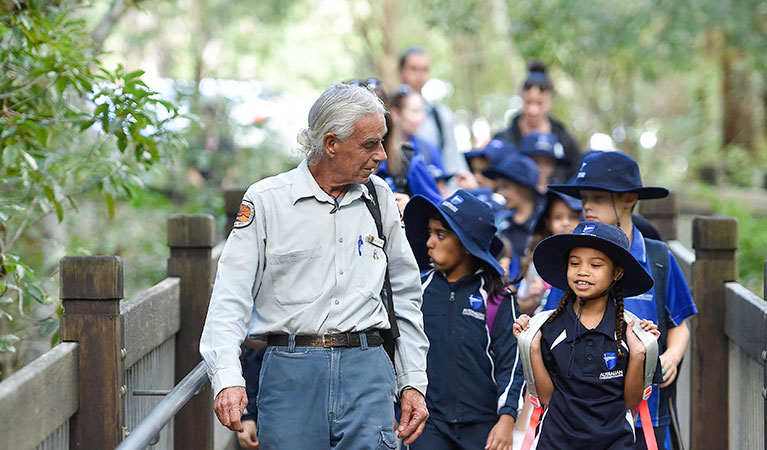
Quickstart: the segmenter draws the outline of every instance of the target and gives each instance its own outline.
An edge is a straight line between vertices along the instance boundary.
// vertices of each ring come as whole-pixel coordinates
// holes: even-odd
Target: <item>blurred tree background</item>
[[[596,142],[627,152],[640,161],[646,184],[659,184],[709,200],[714,209],[741,219],[741,276],[757,292],[761,292],[759,271],[765,256],[767,220],[753,217],[754,206],[764,212],[767,177],[767,5],[763,0],[628,1],[500,0],[338,0],[318,2],[303,0],[157,0],[76,0],[45,1],[0,0],[0,262],[0,380],[36,356],[57,337],[57,261],[63,254],[115,254],[125,258],[127,295],[160,280],[166,271],[165,219],[173,212],[222,214],[221,189],[242,186],[295,165],[294,140],[313,100],[326,86],[344,79],[380,77],[390,89],[397,85],[397,57],[406,46],[422,45],[432,54],[431,77],[440,80],[439,99],[455,110],[463,148],[482,145],[492,133],[503,128],[522,105],[518,93],[530,58],[546,62],[557,90],[553,115],[563,121],[586,149]],[[763,205],[732,205],[716,197],[719,191],[738,188]]]

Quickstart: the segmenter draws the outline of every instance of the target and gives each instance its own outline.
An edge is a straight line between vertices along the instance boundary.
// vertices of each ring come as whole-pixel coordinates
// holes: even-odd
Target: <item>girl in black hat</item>
[[[430,342],[427,360],[428,392],[426,399],[430,414],[422,435],[408,447],[412,450],[512,449],[513,430],[523,382],[521,366],[517,357],[517,345],[512,330],[517,308],[516,301],[506,289],[503,270],[490,251],[494,244],[496,230],[492,209],[470,193],[459,190],[444,201],[434,202],[422,196],[415,196],[407,205],[404,215],[406,233],[419,267],[423,270],[422,281],[424,291],[422,308],[425,330]],[[501,297],[499,302],[490,301],[494,298]]]
[[[540,431],[533,446],[544,449],[632,449],[635,441],[631,411],[642,401],[644,366],[649,363],[657,368],[658,361],[645,361],[645,347],[632,330],[634,323],[624,323],[623,298],[647,291],[653,284],[652,279],[629,252],[628,238],[619,228],[601,223],[581,222],[571,234],[561,234],[544,239],[535,249],[534,263],[543,279],[566,292],[555,310],[534,338],[530,350],[532,366],[538,398],[548,408],[541,421]],[[516,338],[528,326],[528,318],[523,315],[513,327]],[[641,320],[640,327],[658,336],[657,327],[651,321]],[[656,370],[656,381],[660,381],[660,370]]]

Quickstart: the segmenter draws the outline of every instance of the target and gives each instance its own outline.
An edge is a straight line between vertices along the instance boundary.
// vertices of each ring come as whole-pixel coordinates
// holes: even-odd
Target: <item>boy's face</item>
[[[621,269],[615,267],[611,259],[601,251],[591,248],[583,247],[579,247],[571,250],[568,261],[567,276],[568,284],[578,298],[594,298],[609,288],[610,284],[622,274]]]
[[[536,164],[539,170],[538,185],[538,190],[543,193],[545,193],[552,175],[556,167],[556,160],[551,156],[540,154],[534,154],[530,156]]]
[[[493,189],[495,185],[494,181],[484,176],[482,172],[490,168],[490,163],[484,156],[478,156],[470,159],[470,169],[476,180],[479,186],[488,187]]]
[[[432,262],[435,269],[445,272],[449,278],[453,272],[462,265],[472,261],[472,256],[465,248],[460,241],[456,233],[447,229],[438,219],[429,219],[428,227],[429,233],[429,237],[426,244],[428,249],[428,254]]]
[[[496,181],[496,192],[502,195],[506,201],[506,209],[517,209],[522,205],[525,197],[525,192],[527,188],[511,180],[500,177]]]
[[[579,222],[580,216],[578,212],[570,209],[564,201],[560,199],[555,199],[550,209],[548,217],[546,217],[545,222],[547,229],[554,235],[567,233],[571,233]]]
[[[636,202],[638,197],[636,193],[612,193],[607,191],[581,190],[580,192],[583,205],[582,213],[584,220],[600,222],[616,226],[618,218],[616,212],[621,218],[625,218],[627,214],[630,216],[632,207]]]

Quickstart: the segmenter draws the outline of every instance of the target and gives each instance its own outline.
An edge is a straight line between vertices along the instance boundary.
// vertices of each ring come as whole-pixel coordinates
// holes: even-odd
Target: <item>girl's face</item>
[[[535,154],[530,156],[536,164],[539,170],[538,186],[539,192],[545,193],[547,187],[556,167],[556,161],[552,156],[537,154]]]
[[[573,210],[568,207],[565,201],[556,198],[553,202],[548,215],[545,219],[546,228],[554,235],[567,233],[571,233],[579,221],[580,217],[579,212]]]
[[[631,208],[636,202],[638,197],[636,193],[612,193],[607,191],[585,190],[580,191],[583,207],[583,214],[584,220],[600,222],[616,226],[617,222],[616,212],[622,219],[631,214]]]
[[[506,209],[515,209],[522,205],[525,195],[526,188],[520,184],[502,177],[496,178],[496,191],[503,196],[506,201]]]
[[[551,107],[551,93],[548,91],[542,91],[537,87],[532,87],[522,93],[524,103],[523,112],[527,124],[532,128],[538,128],[542,126],[546,118]]]
[[[414,92],[402,99],[401,109],[395,114],[402,132],[408,136],[416,135],[425,118],[424,109],[424,102],[420,94]]]
[[[579,298],[592,298],[599,295],[603,292],[608,289],[611,283],[622,275],[622,269],[615,266],[610,258],[602,252],[593,248],[579,247],[571,250],[569,256],[567,274],[568,285]]]
[[[447,229],[440,220],[434,219],[429,219],[428,225],[429,237],[426,244],[428,249],[428,254],[432,262],[435,269],[445,272],[449,280],[458,279],[471,271],[473,261],[473,257],[461,243],[456,233]]]

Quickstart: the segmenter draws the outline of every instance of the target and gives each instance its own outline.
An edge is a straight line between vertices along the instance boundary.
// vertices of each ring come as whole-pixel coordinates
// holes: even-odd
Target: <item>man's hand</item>
[[[237,437],[240,447],[247,450],[258,450],[259,448],[257,436],[257,426],[255,420],[243,420],[242,425],[243,431],[237,433]]]
[[[401,395],[401,418],[399,426],[397,430],[398,437],[406,440],[402,443],[407,446],[414,442],[421,434],[425,426],[426,421],[429,416],[424,397],[420,392],[412,388],[406,388]]]
[[[513,450],[513,433],[515,420],[510,414],[502,414],[496,424],[491,430],[486,441],[485,450]]]
[[[234,386],[222,389],[216,397],[214,404],[214,410],[221,424],[233,431],[240,432],[244,430],[240,420],[243,412],[247,405],[248,401],[245,388],[241,386]]]

